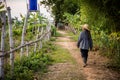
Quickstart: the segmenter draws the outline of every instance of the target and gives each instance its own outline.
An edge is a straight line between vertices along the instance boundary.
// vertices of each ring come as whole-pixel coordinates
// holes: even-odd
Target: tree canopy
[[[67,12],[71,14],[75,14],[79,9],[79,6],[77,2],[78,1],[80,0],[44,0],[40,3],[47,5],[45,6],[48,6],[52,8],[52,12],[54,16],[55,14],[55,21],[58,22],[64,20],[64,17],[63,16],[65,12]]]
[[[67,12],[68,13],[72,15],[73,15],[77,12],[80,11],[80,17],[81,23],[87,23],[95,25],[98,24],[97,26],[101,24],[102,24],[103,29],[104,28],[109,28],[115,31],[120,31],[120,26],[119,28],[120,24],[120,0],[43,0],[41,3],[46,5],[47,6],[51,7],[53,15],[55,16],[55,21],[57,22],[62,21],[66,18],[62,15]]]

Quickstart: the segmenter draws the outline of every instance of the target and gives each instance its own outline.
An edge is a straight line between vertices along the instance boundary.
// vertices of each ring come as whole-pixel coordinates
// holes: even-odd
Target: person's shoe
[[[86,67],[87,65],[88,64],[84,64],[83,67]]]

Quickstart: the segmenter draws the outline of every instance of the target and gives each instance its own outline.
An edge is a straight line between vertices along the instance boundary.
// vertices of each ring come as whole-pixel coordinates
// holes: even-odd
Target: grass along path
[[[84,68],[82,66],[82,60],[80,55],[79,48],[78,50],[76,46],[76,42],[75,42],[70,38],[73,36],[67,36],[67,33],[63,31],[59,31],[59,32],[62,36],[61,37],[57,37],[57,39],[55,43],[57,48],[58,48],[54,53],[53,51],[53,56],[52,56],[55,61],[53,65],[48,68],[48,72],[44,74],[41,78],[41,80],[118,80],[120,79],[120,75],[117,72],[107,69],[104,64],[107,62],[107,59],[102,57],[98,54],[100,52],[89,52],[88,66]]]

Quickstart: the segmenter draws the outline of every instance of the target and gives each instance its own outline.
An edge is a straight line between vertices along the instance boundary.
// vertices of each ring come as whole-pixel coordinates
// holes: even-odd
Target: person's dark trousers
[[[87,64],[88,52],[88,50],[82,49],[80,49],[82,58],[83,58],[83,62],[86,64]]]

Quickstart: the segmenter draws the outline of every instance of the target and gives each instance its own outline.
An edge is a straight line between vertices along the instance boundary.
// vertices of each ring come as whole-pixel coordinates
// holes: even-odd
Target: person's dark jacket
[[[89,48],[92,49],[93,45],[93,44],[90,32],[86,30],[85,30],[81,32],[77,43],[77,47],[81,49],[89,50]]]

